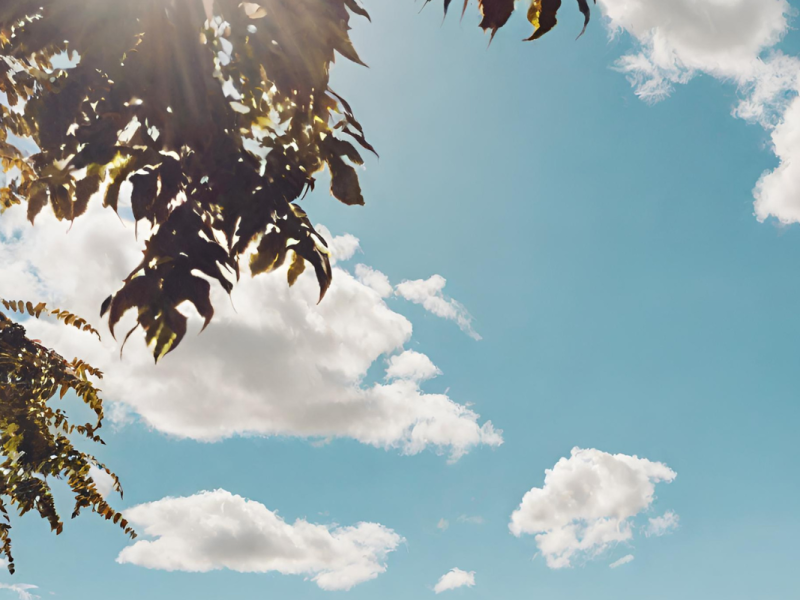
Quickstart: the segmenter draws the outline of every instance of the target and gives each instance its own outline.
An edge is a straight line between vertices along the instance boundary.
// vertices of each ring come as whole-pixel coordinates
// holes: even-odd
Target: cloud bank
[[[79,355],[105,372],[102,387],[111,418],[121,423],[132,414],[156,430],[182,438],[213,441],[236,435],[280,435],[322,439],[346,437],[377,447],[414,455],[429,447],[455,460],[479,445],[499,446],[503,435],[488,421],[479,424],[479,414],[441,393],[427,393],[420,385],[440,372],[425,354],[403,350],[412,335],[412,323],[389,307],[380,293],[361,282],[338,263],[334,268],[334,282],[323,302],[317,305],[318,285],[309,269],[292,288],[287,287],[285,271],[253,278],[244,275],[230,298],[214,284],[212,298],[216,313],[208,329],[198,336],[201,321],[189,304],[190,330],[179,349],[155,366],[141,334],[132,336],[120,361],[117,344],[106,333],[103,344],[74,329],[43,321],[26,322],[31,334],[68,357]],[[9,209],[0,221],[0,249],[5,259],[0,266],[0,296],[50,302],[99,323],[98,306],[138,261],[140,250],[130,221],[122,222],[112,211],[102,209],[95,198],[89,212],[69,227],[45,211],[32,228],[25,220],[25,210]],[[340,261],[351,257],[358,248],[358,240],[350,235],[332,238],[333,253]],[[364,383],[369,368],[383,357],[391,357],[384,382]],[[132,312],[123,321],[134,323]]]
[[[168,498],[134,507],[125,511],[126,518],[147,536],[155,539],[138,541],[122,550],[116,561],[154,569],[173,571],[204,572],[222,569],[253,573],[277,572],[288,575],[304,575],[325,590],[349,590],[354,586],[375,578],[386,571],[386,557],[404,541],[396,532],[376,523],[361,523],[348,527],[332,527],[312,524],[301,518],[290,524],[262,504],[222,490],[202,492],[188,497]]]
[[[519,507],[512,514],[509,528],[514,535],[532,534],[549,567],[555,569],[570,567],[576,559],[591,559],[613,545],[632,539],[632,518],[652,506],[656,482],[672,482],[677,474],[664,464],[622,454],[613,455],[594,449],[573,448],[569,458],[561,458],[552,469],[546,470],[543,488],[533,488],[525,494]]]

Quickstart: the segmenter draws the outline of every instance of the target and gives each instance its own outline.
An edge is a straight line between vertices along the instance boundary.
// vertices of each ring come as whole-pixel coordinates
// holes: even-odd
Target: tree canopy
[[[332,280],[328,246],[298,203],[325,167],[330,171],[330,194],[347,205],[364,204],[356,166],[363,164],[362,151],[375,152],[348,102],[330,88],[329,71],[337,55],[363,65],[349,37],[351,16],[370,18],[357,0],[135,0],[4,0],[0,5],[0,160],[8,182],[0,190],[0,211],[25,203],[31,224],[48,205],[59,220],[72,221],[85,213],[91,200],[118,211],[121,195],[129,196],[133,219],[149,224],[143,257],[101,307],[112,332],[124,313],[135,308],[138,322],[125,339],[141,326],[156,361],[178,346],[187,331],[187,318],[177,307],[190,301],[208,326],[214,314],[209,287],[214,282],[231,293],[244,259],[252,275],[274,271],[288,262],[288,285],[292,285],[309,263],[316,273],[322,299]],[[88,507],[135,535],[123,517],[106,503],[89,473],[92,466],[108,472],[121,492],[116,476],[69,441],[72,432],[97,442],[103,407],[92,379],[103,375],[78,358],[70,361],[26,336],[25,328],[0,310],[0,440],[3,448],[0,469],[0,512],[8,519],[6,497],[22,514],[35,509],[58,534],[63,528],[46,478],[66,477],[75,497],[75,512]],[[480,27],[494,35],[513,14],[515,0],[478,0]],[[96,423],[74,426],[49,402],[71,390],[96,413]],[[554,27],[562,0],[532,0],[527,13],[536,40]],[[47,313],[91,333],[98,333],[75,315],[22,301],[1,301],[7,313],[25,313],[32,319]],[[0,524],[2,550],[14,570],[8,524]],[[588,0],[576,0],[588,24]],[[21,140],[36,147],[33,153],[23,152]],[[452,0],[443,0],[446,14]]]
[[[133,309],[157,360],[177,346],[187,331],[187,317],[176,307],[190,301],[208,325],[213,316],[209,281],[215,281],[229,293],[240,274],[240,259],[253,246],[247,267],[253,275],[272,271],[289,261],[288,283],[292,285],[308,263],[314,268],[323,298],[332,276],[327,245],[297,202],[314,185],[317,172],[329,168],[331,195],[347,205],[364,204],[357,171],[363,149],[374,152],[349,104],[329,87],[329,70],[337,55],[363,65],[349,37],[351,15],[369,17],[357,0],[263,0],[259,3],[234,0],[6,0],[0,8],[0,88],[8,102],[0,107],[0,154],[5,172],[14,169],[19,173],[0,193],[0,207],[26,202],[30,222],[49,204],[59,220],[80,218],[92,198],[117,211],[123,186],[129,186],[133,218],[151,225],[143,258],[102,306],[112,332],[125,311]],[[536,39],[553,28],[562,0],[533,0],[527,13]],[[479,0],[483,29],[495,34],[511,17],[515,0]],[[32,139],[38,151],[25,157],[11,137]],[[66,56],[78,64],[59,68],[53,60]],[[589,18],[588,1],[578,0],[579,9]]]

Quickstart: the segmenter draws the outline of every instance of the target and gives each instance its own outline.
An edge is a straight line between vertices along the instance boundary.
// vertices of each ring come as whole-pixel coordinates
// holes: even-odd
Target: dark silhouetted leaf
[[[364,200],[361,191],[360,185],[357,174],[354,168],[346,163],[339,157],[329,157],[328,162],[331,173],[331,192],[333,196],[345,204],[350,205],[364,205]]]

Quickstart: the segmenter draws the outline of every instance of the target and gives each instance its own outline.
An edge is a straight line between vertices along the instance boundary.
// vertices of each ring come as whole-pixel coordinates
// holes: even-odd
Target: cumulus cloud
[[[351,234],[345,234],[338,236],[333,236],[329,230],[323,225],[316,225],[317,230],[329,244],[330,258],[332,264],[336,264],[337,262],[350,260],[360,248],[359,240]]]
[[[679,522],[679,516],[672,510],[666,512],[661,516],[648,519],[648,526],[645,532],[648,537],[653,536],[662,536],[678,528]]]
[[[621,58],[617,64],[618,69],[627,74],[639,96],[648,101],[658,101],[670,94],[676,84],[685,84],[698,74],[706,74],[721,80],[733,82],[742,93],[742,99],[733,112],[735,116],[760,124],[770,131],[774,151],[779,160],[779,168],[764,174],[754,187],[755,215],[762,221],[771,216],[785,223],[800,222],[800,119],[800,101],[796,98],[800,85],[800,59],[779,52],[776,47],[790,27],[791,5],[785,0],[598,0],[613,35],[626,32],[637,42],[637,49]]]
[[[383,298],[391,296],[394,290],[388,277],[383,273],[363,264],[357,264],[355,268],[355,273],[356,277],[361,283],[377,292]]]
[[[463,305],[457,301],[444,295],[443,291],[446,284],[446,279],[440,275],[434,275],[426,280],[405,281],[397,285],[395,289],[396,294],[416,304],[422,305],[426,310],[437,316],[456,322],[460,328],[474,339],[478,340],[482,339],[474,330],[472,324],[472,317]]]
[[[430,379],[442,373],[426,355],[411,350],[407,350],[400,354],[393,356],[389,359],[386,374],[386,379],[404,379],[414,381],[422,381]]]
[[[12,584],[0,583],[0,588],[14,592],[20,600],[34,600],[40,598],[40,596],[32,594],[29,590],[38,589],[36,585],[20,583],[21,584]]]
[[[118,563],[128,563],[152,569],[171,571],[205,572],[223,569],[254,573],[276,572],[289,575],[304,575],[325,590],[347,590],[356,585],[375,578],[386,571],[386,556],[405,540],[394,531],[376,523],[359,523],[355,526],[335,527],[313,524],[301,518],[290,524],[262,504],[222,490],[202,492],[188,497],[168,498],[134,507],[125,511],[125,516],[143,535],[156,539],[138,541],[122,550],[117,559]]]
[[[471,587],[475,586],[475,571],[467,572],[458,568],[454,568],[440,578],[434,588],[436,594],[446,591],[464,587]]]
[[[374,446],[414,454],[428,448],[449,454],[453,461],[479,445],[500,446],[503,437],[489,420],[480,425],[478,413],[442,394],[427,393],[419,385],[439,372],[423,354],[400,354],[389,366],[389,379],[380,383],[364,381],[372,363],[402,351],[412,336],[412,324],[403,316],[391,310],[376,292],[358,281],[348,270],[336,265],[333,284],[323,302],[317,304],[318,289],[313,273],[306,271],[292,288],[287,287],[285,272],[255,277],[243,276],[230,298],[217,286],[211,286],[215,313],[211,326],[200,336],[201,320],[188,305],[189,331],[180,348],[155,366],[141,334],[132,336],[120,361],[117,344],[106,334],[103,344],[74,329],[43,321],[27,321],[31,334],[68,356],[81,356],[105,372],[103,390],[111,418],[120,421],[132,414],[154,429],[179,437],[213,441],[236,435],[282,435],[321,439],[346,437]],[[40,215],[34,228],[25,221],[24,210],[10,209],[0,221],[0,249],[5,259],[0,266],[0,295],[49,302],[95,320],[101,302],[139,260],[141,242],[135,243],[132,224],[93,203],[88,213],[76,221],[67,235],[67,223],[58,223],[48,210]],[[358,250],[358,241],[350,235],[332,238],[333,255],[341,262]],[[128,314],[119,327],[120,332],[133,322],[134,314]]]
[[[612,569],[618,568],[618,567],[632,562],[635,558],[634,556],[629,554],[610,564],[609,567]]]
[[[632,518],[650,507],[653,502],[656,482],[672,482],[677,474],[664,464],[622,454],[613,455],[594,449],[573,448],[569,458],[561,458],[552,469],[546,469],[543,488],[533,488],[525,494],[519,507],[512,514],[509,528],[514,535],[532,534],[549,567],[555,569],[572,566],[573,560],[593,558],[612,545],[632,539]]]
[[[786,20],[790,10],[789,4],[784,0],[676,0],[669,2],[660,2],[656,0],[598,0],[613,33],[628,32],[639,44],[641,48],[621,58],[617,66],[631,77],[638,94],[646,99],[657,100],[669,94],[674,84],[685,83],[701,72],[743,84],[766,78],[771,74],[764,71],[764,62],[759,59],[764,52],[778,43],[789,27]]]

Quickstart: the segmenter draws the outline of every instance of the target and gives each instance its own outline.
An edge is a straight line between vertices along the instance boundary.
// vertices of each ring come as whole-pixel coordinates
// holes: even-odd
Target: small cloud
[[[328,249],[330,253],[330,259],[332,264],[351,259],[360,248],[359,240],[351,234],[346,234],[334,237],[326,227],[318,224],[316,228],[318,232],[328,243]]]
[[[446,531],[449,527],[449,523],[446,519],[442,518],[443,519],[440,519],[436,527],[442,531]]]
[[[475,571],[467,572],[457,568],[454,568],[440,578],[434,588],[434,592],[438,594],[444,591],[456,589],[462,587],[475,587]]]
[[[433,378],[441,374],[441,372],[426,355],[412,350],[406,350],[400,354],[391,357],[388,361],[388,367],[386,371],[386,379],[399,379],[420,382]]]
[[[679,524],[679,516],[673,511],[669,510],[662,516],[649,519],[649,524],[645,532],[646,537],[654,536],[659,537],[671,532],[677,528]]]
[[[610,564],[609,567],[613,569],[631,562],[636,558],[634,556],[629,554]]]
[[[290,523],[262,504],[222,490],[214,490],[179,498],[171,497],[127,509],[125,515],[130,522],[154,539],[139,540],[122,550],[116,559],[118,563],[171,571],[198,572],[226,569],[242,573],[279,573],[287,575],[304,575],[324,590],[348,590],[357,585],[376,578],[387,570],[387,557],[405,540],[392,530],[377,523],[361,522],[353,526],[324,525],[310,523],[302,518]]]
[[[473,318],[462,304],[455,300],[444,295],[443,290],[446,284],[445,278],[437,274],[426,280],[405,281],[397,285],[395,289],[396,294],[416,304],[420,304],[428,311],[437,316],[450,320],[455,321],[462,330],[476,340],[480,340],[481,336],[474,331],[472,324]]]
[[[668,483],[675,480],[677,473],[664,464],[632,455],[618,454],[614,455],[595,449],[574,448],[569,457],[561,458],[552,468],[545,471],[543,487],[534,487],[525,494],[519,507],[512,515],[510,529],[515,536],[534,535],[537,546],[551,569],[572,567],[574,561],[582,562],[595,558],[609,548],[632,539],[634,530],[633,521],[637,515],[649,509],[653,503],[656,485],[662,482]]]
[[[477,515],[473,516],[462,515],[457,518],[460,523],[465,523],[469,524],[480,525],[485,522],[483,517]]]
[[[0,583],[0,589],[6,589],[15,592],[20,600],[34,600],[40,598],[40,597],[29,592],[28,590],[37,589],[36,585],[20,583],[21,584],[10,584]]]

